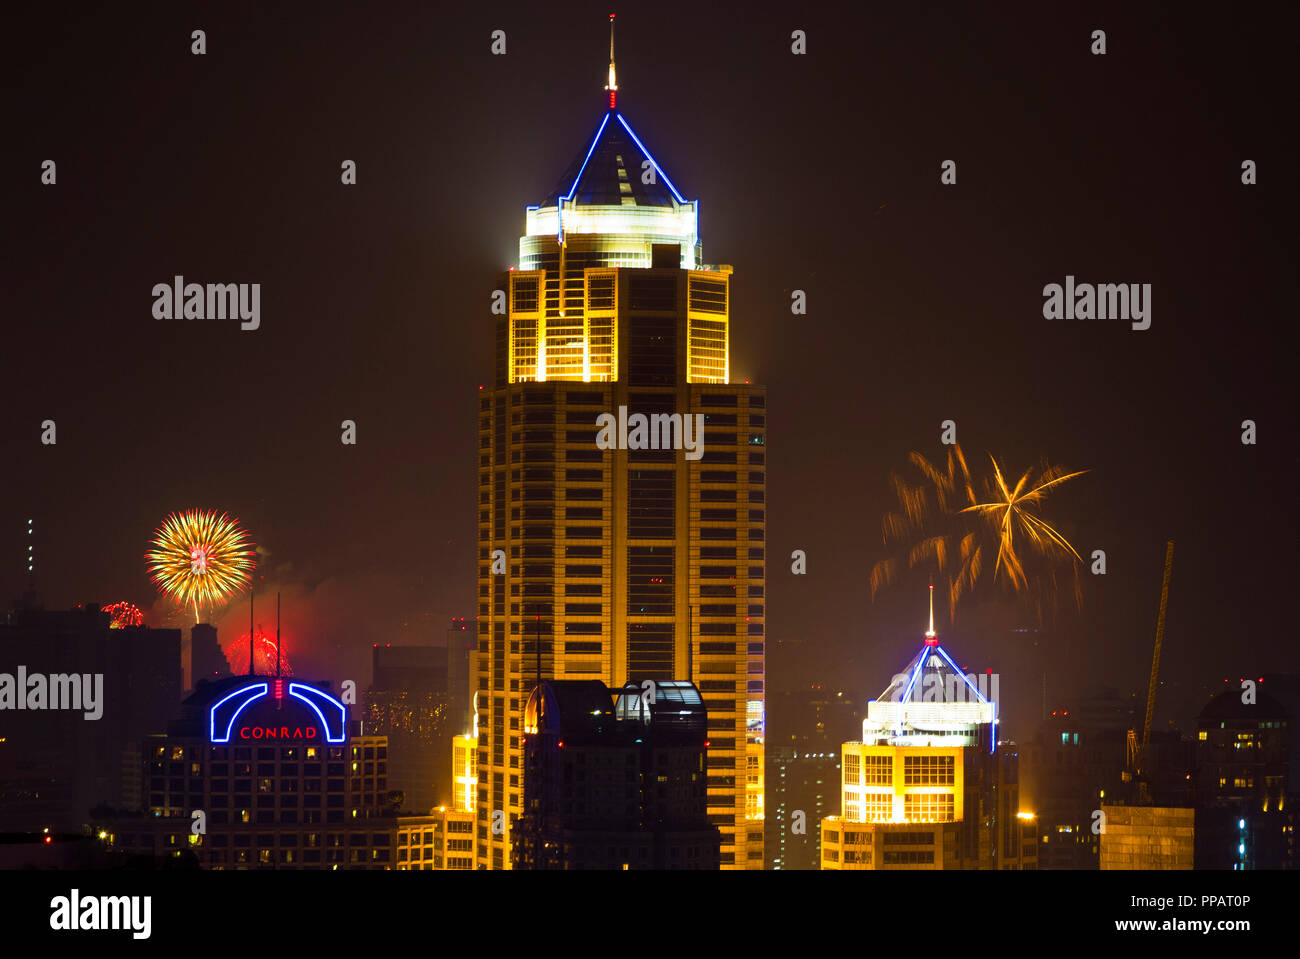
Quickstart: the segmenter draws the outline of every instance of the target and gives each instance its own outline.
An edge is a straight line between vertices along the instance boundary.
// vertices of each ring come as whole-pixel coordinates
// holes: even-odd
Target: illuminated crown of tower
[[[526,207],[526,233],[520,240],[520,270],[536,269],[557,241],[562,246],[573,243],[592,258],[591,266],[650,267],[653,244],[675,244],[681,249],[681,268],[696,269],[702,265],[698,229],[699,200],[687,201],[618,110],[614,46],[614,18],[611,14],[606,110],[589,144],[575,158],[550,194],[539,205]]]
[[[971,680],[939,643],[933,621],[933,587],[931,583],[929,624],[922,647],[878,698],[868,703],[868,717],[863,723],[863,742],[899,745],[972,745],[980,738],[979,727],[989,723],[993,728],[992,739],[996,739],[997,707]]]

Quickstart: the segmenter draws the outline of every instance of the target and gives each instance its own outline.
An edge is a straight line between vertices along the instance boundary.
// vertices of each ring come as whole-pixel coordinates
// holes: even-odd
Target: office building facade
[[[130,773],[139,758],[139,744],[145,735],[164,726],[182,698],[181,630],[129,626],[112,629],[110,614],[91,603],[69,610],[46,610],[27,605],[12,611],[0,628],[0,699],[4,699],[0,737],[0,832],[21,832],[48,827],[58,831],[79,832],[97,807],[137,808],[141,800],[138,779]]]
[[[451,764],[450,737],[453,732],[451,699],[448,692],[447,651],[441,646],[398,646],[376,644],[372,651],[372,682],[365,695],[362,713],[366,734],[388,738],[388,788],[402,791],[404,812],[426,814],[436,805],[447,802],[452,794],[448,773]]]
[[[528,211],[518,267],[501,277],[494,383],[480,394],[478,496],[478,866],[509,869],[513,825],[522,813],[522,713],[530,692],[539,680],[600,680],[610,687],[685,677],[701,690],[709,714],[708,795],[710,820],[722,831],[722,868],[763,868],[763,795],[766,403],[763,388],[729,382],[730,267],[706,267],[698,240],[698,201],[686,200],[618,111],[613,88],[597,129],[551,195]]]
[[[513,851],[515,868],[549,870],[610,869],[718,869],[720,831],[708,821],[706,783],[707,714],[700,692],[691,683],[666,681],[649,686],[630,684],[616,693],[597,680],[545,681],[532,691],[525,711],[524,764],[524,815],[518,820]]]

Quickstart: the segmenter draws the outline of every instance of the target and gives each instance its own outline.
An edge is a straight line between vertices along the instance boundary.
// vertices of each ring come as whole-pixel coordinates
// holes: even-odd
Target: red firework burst
[[[110,628],[117,629],[142,626],[143,620],[143,613],[138,607],[126,601],[121,601],[113,604],[101,607],[101,611],[110,614]]]
[[[254,645],[254,670],[261,675],[271,675],[276,672],[277,658],[277,650],[274,638],[267,635],[259,625],[256,631],[256,641]],[[249,662],[249,634],[242,634],[237,638],[223,645],[223,651],[233,675],[245,674],[248,670]],[[289,676],[294,674],[286,651],[283,647],[280,651],[280,671],[282,675]]]

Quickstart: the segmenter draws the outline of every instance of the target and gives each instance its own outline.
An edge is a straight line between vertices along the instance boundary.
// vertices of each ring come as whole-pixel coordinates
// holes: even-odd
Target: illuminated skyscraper
[[[521,814],[521,713],[537,678],[598,680],[615,689],[630,681],[692,680],[703,695],[708,711],[708,797],[710,821],[722,831],[722,868],[763,868],[765,390],[729,382],[730,268],[703,265],[699,236],[699,202],[687,201],[617,109],[612,45],[606,105],[597,125],[554,191],[527,212],[518,268],[501,277],[494,387],[480,395],[478,672],[478,866],[509,869],[512,821]],[[618,425],[597,442],[601,414],[609,414]]]
[[[879,698],[869,703],[861,741],[842,745],[842,814],[822,820],[822,869],[1035,869],[1037,864],[1037,832],[1033,813],[1020,811],[1015,744],[996,744],[997,702],[990,683],[965,674],[939,643],[933,625],[933,585],[929,626],[922,648]]]

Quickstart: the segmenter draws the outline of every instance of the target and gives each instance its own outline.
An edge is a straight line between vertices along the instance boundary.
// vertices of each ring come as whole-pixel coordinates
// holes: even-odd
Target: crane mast
[[[1133,768],[1133,775],[1137,782],[1139,803],[1149,803],[1151,799],[1148,781],[1150,740],[1165,625],[1174,548],[1174,543],[1171,539],[1166,545],[1163,579],[1157,621],[1153,655],[1141,742],[1136,741],[1135,731],[1130,730],[1128,740],[1129,763]]]

